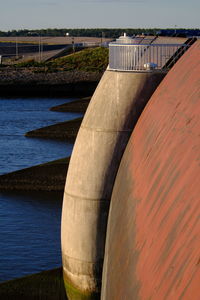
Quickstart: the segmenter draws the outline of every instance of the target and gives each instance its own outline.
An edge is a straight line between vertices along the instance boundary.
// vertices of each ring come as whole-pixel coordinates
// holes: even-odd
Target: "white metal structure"
[[[133,43],[127,43],[127,38],[125,43],[119,43],[120,38],[115,42],[109,43],[109,69],[119,71],[150,71],[154,69],[161,70],[168,70],[173,63],[188,49],[188,45],[184,44],[138,44],[134,42],[134,39],[130,39]],[[120,40],[123,41],[123,39]]]

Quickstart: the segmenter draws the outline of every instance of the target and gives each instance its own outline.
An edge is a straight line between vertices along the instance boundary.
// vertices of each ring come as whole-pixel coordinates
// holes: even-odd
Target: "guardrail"
[[[120,44],[113,42],[115,43],[109,43],[109,70],[130,71],[142,71],[161,70],[166,71],[170,69],[170,63],[172,66],[176,62],[179,57],[187,50],[189,46],[185,44]]]

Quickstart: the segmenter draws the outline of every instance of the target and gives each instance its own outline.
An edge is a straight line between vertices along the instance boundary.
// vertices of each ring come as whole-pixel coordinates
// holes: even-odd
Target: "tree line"
[[[5,32],[6,31],[0,31],[0,36],[5,36],[10,37],[17,36],[38,35],[38,34],[42,36],[66,36],[67,33],[68,35],[76,37],[80,36],[91,37],[116,38],[120,36],[123,32],[125,32],[129,35],[141,34],[144,33],[155,34],[155,32],[159,29],[140,29],[142,28],[135,29],[131,29],[125,28],[127,29],[119,28],[112,28],[114,29],[103,28],[97,29],[99,28],[94,28],[86,29],[88,28],[79,29],[75,29],[65,28],[61,29],[53,28],[55,29],[47,28],[49,29],[28,30],[29,29],[17,30],[13,30]]]
[[[75,29],[65,28],[61,29],[53,28],[54,29],[49,28],[47,29],[43,29],[31,30],[25,29],[5,31],[0,31],[0,36],[8,37],[19,36],[37,35],[46,36],[66,36],[66,34],[70,34],[68,35],[76,37],[81,36],[105,38],[116,38],[123,34],[123,32],[127,32],[127,35],[131,36],[139,34],[152,35],[156,35],[160,32],[162,31],[163,32],[163,29],[157,28],[89,28]],[[177,32],[180,30],[185,30],[187,29],[175,28],[177,29],[170,28],[165,30],[169,32],[170,30],[173,35],[173,32]],[[189,29],[186,31],[191,30],[199,30],[197,29]]]

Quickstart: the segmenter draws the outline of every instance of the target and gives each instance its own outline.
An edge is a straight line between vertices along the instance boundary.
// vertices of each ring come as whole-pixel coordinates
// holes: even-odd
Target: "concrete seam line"
[[[75,260],[81,262],[87,263],[90,264],[94,264],[92,265],[96,264],[97,261],[92,261],[94,262],[82,260],[77,258],[72,257],[66,254],[64,254],[64,257],[68,257],[66,258],[70,260]],[[66,269],[66,267],[62,267],[65,269]]]
[[[121,132],[126,132],[128,133],[133,131],[133,129],[121,130],[109,130],[98,128],[93,127],[81,126],[82,129],[86,129],[100,132],[116,133]]]
[[[85,277],[83,278],[87,277],[93,285],[97,283],[101,283],[102,279],[101,277],[97,278],[95,278],[95,281],[92,274],[80,273],[76,272],[72,272],[64,267],[63,268],[64,273],[65,275],[63,276],[67,276],[67,281],[71,282],[71,284],[75,287],[80,290],[80,287],[73,282],[72,278],[76,276],[77,277],[79,277],[79,279]]]
[[[89,198],[76,195],[72,194],[69,193],[65,191],[64,193],[70,197],[84,200],[91,201],[107,202],[109,201],[109,198],[99,199],[101,198]]]

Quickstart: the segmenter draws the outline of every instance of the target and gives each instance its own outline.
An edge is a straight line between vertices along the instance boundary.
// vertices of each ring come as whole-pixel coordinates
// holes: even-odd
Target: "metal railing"
[[[188,49],[188,45],[184,44],[119,44],[114,42],[109,44],[109,70],[130,71],[142,71],[161,70],[166,71],[170,69],[170,65],[175,63],[180,56]]]

